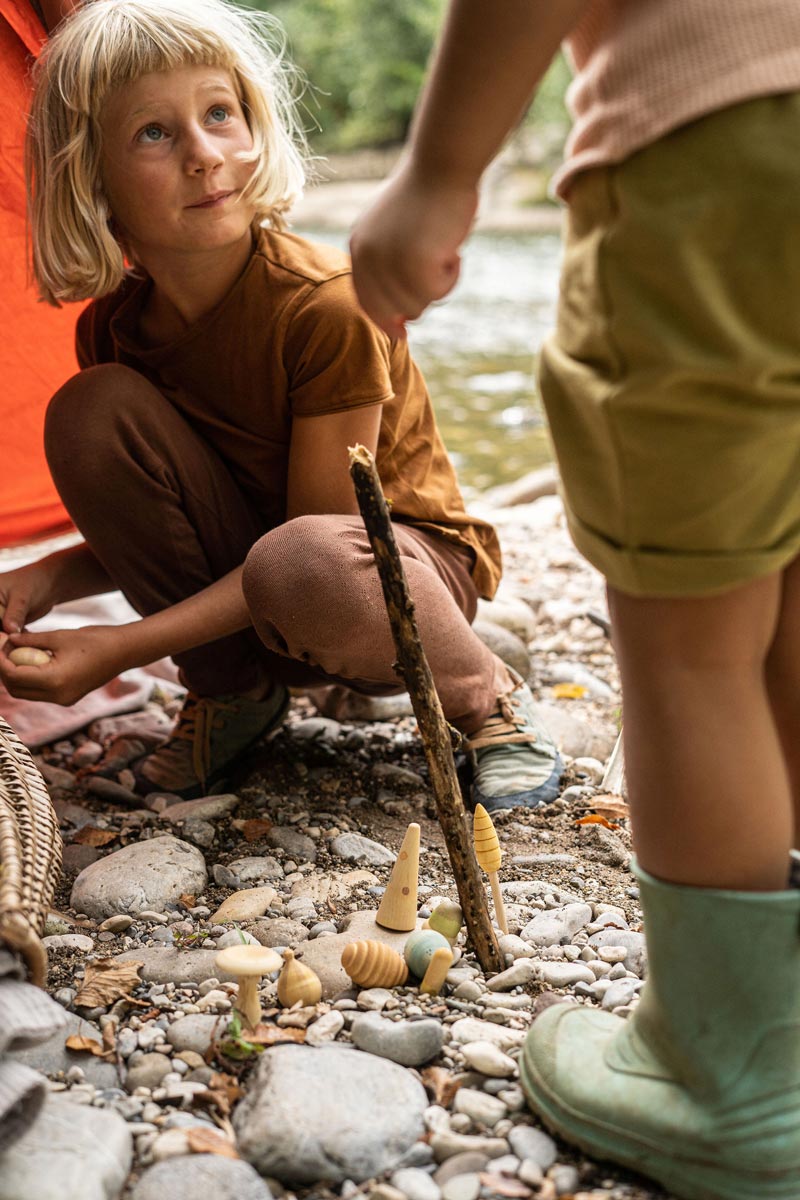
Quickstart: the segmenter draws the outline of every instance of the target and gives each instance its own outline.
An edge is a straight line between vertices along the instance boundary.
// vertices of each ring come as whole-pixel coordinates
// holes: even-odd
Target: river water
[[[467,497],[498,483],[511,481],[550,460],[551,454],[543,424],[534,373],[536,352],[554,323],[561,249],[560,236],[553,234],[475,234],[465,248],[461,278],[453,294],[408,329],[412,351],[427,380],[442,433]],[[347,238],[328,231],[302,230],[303,236],[344,246]]]

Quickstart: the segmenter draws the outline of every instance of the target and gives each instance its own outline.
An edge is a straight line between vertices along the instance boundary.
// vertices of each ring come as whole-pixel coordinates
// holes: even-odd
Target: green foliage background
[[[282,22],[288,36],[290,57],[304,73],[311,84],[304,98],[311,149],[318,153],[388,145],[404,140],[434,41],[446,9],[446,0],[245,0],[252,7],[268,10]],[[567,120],[563,97],[569,76],[565,61],[559,56],[546,77],[526,121],[566,127]]]

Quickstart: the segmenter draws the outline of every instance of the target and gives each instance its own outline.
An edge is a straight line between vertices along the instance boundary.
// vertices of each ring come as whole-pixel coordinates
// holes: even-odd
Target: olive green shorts
[[[556,331],[541,352],[540,387],[560,470],[571,533],[579,549],[618,590],[636,595],[690,596],[728,589],[784,567],[800,553],[800,92],[749,101],[686,125],[617,165],[593,169],[577,177],[569,195],[568,227]]]

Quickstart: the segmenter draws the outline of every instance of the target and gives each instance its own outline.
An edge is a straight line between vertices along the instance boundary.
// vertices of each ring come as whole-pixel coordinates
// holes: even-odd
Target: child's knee
[[[272,530],[253,545],[244,564],[242,586],[246,603],[253,617],[267,612],[274,621],[282,611],[295,620],[303,613],[329,601],[332,595],[339,597],[345,589],[348,575],[347,565],[351,556],[347,539],[340,537],[336,518],[328,515],[306,515],[288,521]]]
[[[47,461],[54,475],[89,454],[95,459],[97,452],[110,445],[110,435],[124,412],[127,420],[136,407],[147,402],[147,391],[152,389],[145,379],[130,368],[117,364],[105,364],[83,370],[68,380],[55,394],[49,404],[45,418],[44,443]]]

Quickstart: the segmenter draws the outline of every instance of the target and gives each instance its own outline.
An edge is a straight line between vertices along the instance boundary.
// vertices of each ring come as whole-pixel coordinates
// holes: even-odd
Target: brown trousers
[[[270,528],[237,481],[237,467],[246,478],[246,467],[222,457],[145,377],[123,366],[107,365],[81,371],[55,395],[48,410],[45,435],[47,457],[60,497],[89,546],[136,611],[147,616],[200,591],[244,562],[243,589],[254,627],[174,657],[185,685],[203,696],[246,691],[271,678],[292,686],[342,684],[371,695],[403,690],[392,667],[395,653],[379,580],[362,521],[354,516],[304,516]],[[470,628],[478,598],[470,575],[471,551],[412,526],[395,521],[394,529],[415,607],[421,637],[447,718],[462,732],[474,733],[495,706],[497,694],[507,688],[505,669]]]

